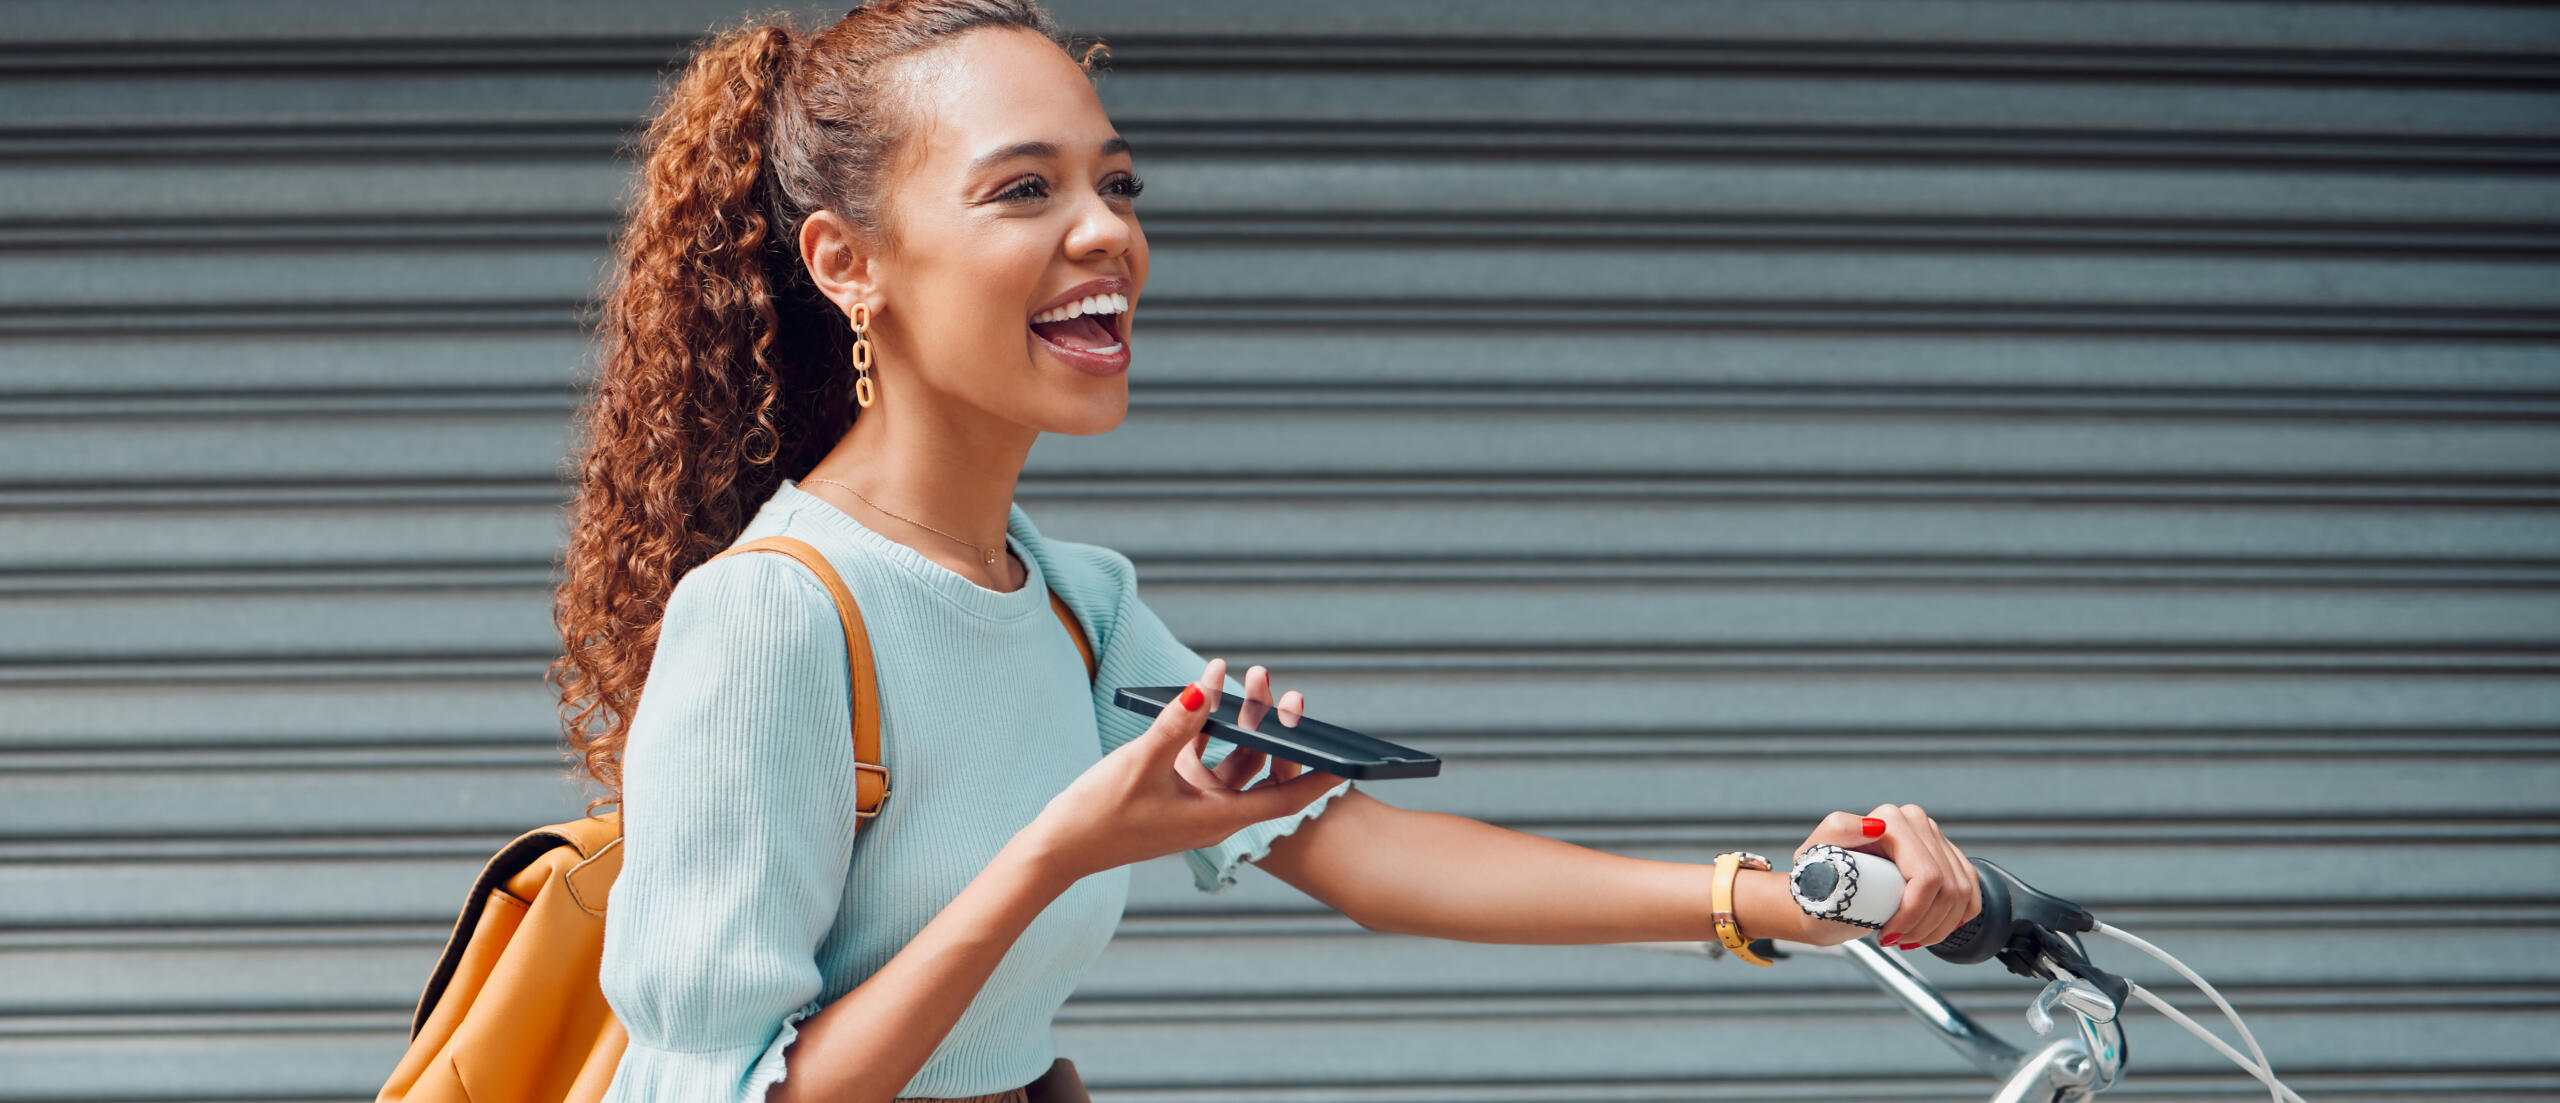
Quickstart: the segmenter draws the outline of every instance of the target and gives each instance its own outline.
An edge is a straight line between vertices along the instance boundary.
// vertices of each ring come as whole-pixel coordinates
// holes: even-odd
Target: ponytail
[[[661,100],[640,144],[641,165],[602,304],[597,375],[580,413],[581,433],[572,453],[577,484],[553,616],[564,646],[545,677],[558,693],[573,768],[606,789],[587,809],[620,802],[620,754],[652,659],[666,602],[681,576],[730,544],[786,475],[805,472],[850,429],[849,335],[843,315],[813,289],[798,258],[798,227],[815,210],[830,209],[882,242],[884,176],[905,130],[877,90],[887,62],[973,27],[1000,25],[1034,30],[1073,54],[1068,38],[1034,0],[875,0],[814,35],[778,17],[721,33],[703,44]],[[1097,52],[1089,48],[1080,61],[1091,72]]]

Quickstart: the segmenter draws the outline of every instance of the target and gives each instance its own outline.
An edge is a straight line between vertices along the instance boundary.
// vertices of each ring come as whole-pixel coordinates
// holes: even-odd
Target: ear
[[[875,319],[885,304],[879,299],[876,260],[867,250],[861,236],[852,224],[831,210],[820,209],[803,220],[798,241],[800,257],[816,288],[849,319],[855,302],[868,302]]]

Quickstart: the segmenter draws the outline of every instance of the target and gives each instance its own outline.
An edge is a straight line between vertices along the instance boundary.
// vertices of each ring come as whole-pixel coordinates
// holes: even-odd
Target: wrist
[[[1062,846],[1036,820],[1017,832],[1000,850],[991,866],[1004,866],[1048,896],[1059,895],[1088,872],[1077,870]]]
[[[1789,889],[1787,873],[1746,869],[1737,871],[1734,886],[1736,920],[1746,941],[1766,938],[1805,943],[1818,943],[1807,927],[1810,919],[1795,902]]]

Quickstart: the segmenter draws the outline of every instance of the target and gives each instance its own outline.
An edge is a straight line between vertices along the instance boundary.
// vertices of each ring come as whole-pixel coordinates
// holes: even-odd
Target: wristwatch
[[[1711,897],[1715,928],[1722,945],[1737,958],[1753,965],[1768,966],[1774,962],[1753,952],[1740,929],[1734,913],[1734,883],[1738,870],[1746,868],[1761,871],[1772,870],[1771,862],[1764,856],[1752,852],[1732,851],[1716,855]]]

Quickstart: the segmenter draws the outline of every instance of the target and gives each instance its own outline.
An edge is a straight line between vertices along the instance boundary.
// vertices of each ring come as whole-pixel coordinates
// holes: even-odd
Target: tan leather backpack
[[[628,1040],[600,990],[599,974],[608,892],[622,865],[620,811],[530,830],[500,849],[478,876],[414,1012],[410,1046],[377,1097],[378,1103],[592,1103],[603,1098]],[[843,623],[852,678],[852,735],[857,757],[857,821],[875,816],[889,792],[887,771],[880,765],[877,693],[870,647],[860,614],[841,579],[814,547],[793,538],[768,537],[737,544],[712,558],[752,551],[785,553],[805,565],[828,587]],[[1074,615],[1053,591],[1050,603],[1074,640],[1092,677],[1096,659]]]

